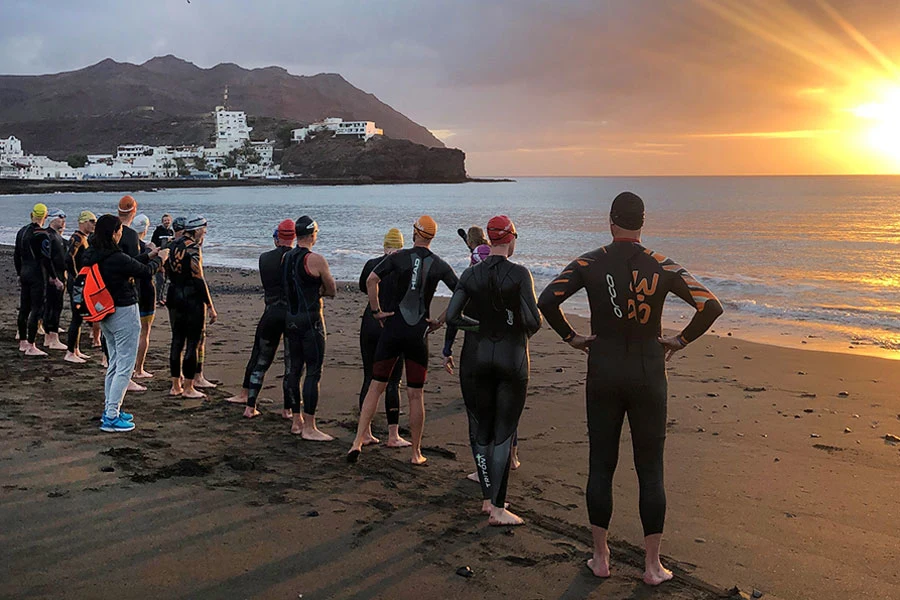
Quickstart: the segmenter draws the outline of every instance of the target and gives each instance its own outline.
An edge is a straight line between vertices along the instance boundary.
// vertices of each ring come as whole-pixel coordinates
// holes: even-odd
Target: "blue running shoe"
[[[123,419],[120,415],[118,418],[111,420],[104,416],[101,422],[100,430],[106,432],[125,432],[133,430],[135,426],[133,422]]]
[[[119,417],[120,415],[120,418],[130,422],[133,421],[134,417],[133,414],[128,413],[124,412],[120,412]]]

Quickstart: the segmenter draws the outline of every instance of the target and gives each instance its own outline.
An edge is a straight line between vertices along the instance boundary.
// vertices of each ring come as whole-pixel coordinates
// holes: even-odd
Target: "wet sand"
[[[641,534],[629,436],[623,436],[612,526],[614,578],[604,581],[592,577],[584,565],[590,546],[583,492],[587,473],[587,443],[583,402],[584,360],[545,328],[533,339],[530,396],[519,428],[523,466],[511,476],[509,500],[528,525],[508,531],[488,527],[479,513],[479,488],[464,478],[472,469],[463,407],[456,378],[433,368],[426,390],[426,467],[412,467],[406,450],[366,449],[358,466],[343,460],[353,434],[360,381],[357,333],[365,296],[343,285],[338,299],[326,303],[328,355],[319,408],[319,426],[339,439],[329,444],[307,442],[289,434],[289,424],[281,418],[281,360],[269,371],[261,417],[248,422],[240,417],[242,408],[222,400],[239,389],[262,301],[256,273],[213,268],[210,278],[221,321],[208,329],[206,376],[221,382],[208,401],[168,398],[166,311],[158,313],[148,364],[155,374],[146,393],[127,395],[124,408],[135,414],[135,432],[105,435],[97,430],[102,404],[102,371],[96,358],[84,366],[64,363],[61,351],[41,360],[20,357],[13,339],[17,295],[10,252],[0,252],[0,360],[3,390],[0,412],[0,598],[43,598],[420,598],[424,591],[436,598],[717,598],[734,586],[772,598],[900,598],[900,578],[894,565],[900,556],[900,495],[897,491],[900,448],[885,441],[886,434],[900,435],[899,375],[896,362],[876,358],[777,348],[711,335],[690,346],[671,363],[666,471],[669,510],[663,551],[677,579],[655,590],[641,583]],[[382,411],[375,424],[375,434],[386,433]],[[475,575],[468,579],[456,573],[467,565]]]

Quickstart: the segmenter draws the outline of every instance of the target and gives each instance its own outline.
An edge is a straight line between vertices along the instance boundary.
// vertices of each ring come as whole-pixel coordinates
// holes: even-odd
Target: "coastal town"
[[[118,146],[115,154],[91,154],[71,157],[63,162],[46,156],[25,154],[21,140],[13,136],[0,139],[0,179],[33,180],[106,180],[133,179],[279,179],[283,177],[282,169],[273,161],[275,142],[270,140],[252,141],[245,111],[229,110],[223,105],[215,108],[214,114],[216,121],[215,145],[211,147],[193,145],[171,146],[154,146],[143,144],[126,144]],[[291,131],[291,144],[300,144],[318,134],[330,134],[335,137],[367,140],[384,134],[372,121],[348,121],[335,117],[330,117]]]

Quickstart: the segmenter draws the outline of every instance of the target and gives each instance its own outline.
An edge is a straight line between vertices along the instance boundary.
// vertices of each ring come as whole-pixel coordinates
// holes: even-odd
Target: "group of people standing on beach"
[[[654,586],[673,577],[658,559],[666,506],[663,473],[667,394],[666,360],[707,331],[722,312],[721,302],[678,263],[641,245],[645,206],[639,196],[626,191],[614,199],[608,216],[613,242],[574,259],[537,298],[531,273],[513,260],[518,233],[511,219],[501,214],[490,219],[485,230],[470,229],[471,266],[460,276],[429,248],[439,229],[432,217],[423,214],[412,226],[412,246],[404,249],[403,232],[393,228],[384,236],[384,254],[366,262],[358,286],[368,299],[359,334],[364,375],[356,435],[345,459],[357,463],[364,446],[380,443],[370,430],[381,396],[385,395],[389,447],[411,447],[411,463],[423,465],[422,442],[425,419],[424,389],[429,362],[428,335],[447,323],[441,362],[448,372],[454,372],[453,344],[459,329],[465,333],[458,367],[473,459],[490,525],[517,526],[524,521],[508,509],[506,498],[510,467],[518,462],[514,451],[519,419],[525,406],[529,374],[528,340],[542,327],[542,315],[565,343],[588,354],[586,401],[591,461],[586,494],[595,550],[587,565],[597,577],[609,577],[608,529],[612,511],[612,485],[624,417],[628,417],[640,490],[640,514],[645,536],[645,581]],[[125,431],[133,418],[119,410],[131,376],[144,373],[135,369],[139,292],[129,281],[151,281],[164,263],[170,286],[166,299],[172,328],[171,368],[174,394],[202,398],[196,377],[202,358],[203,323],[217,318],[203,274],[201,250],[207,222],[200,216],[184,221],[182,237],[161,249],[152,244],[133,255],[122,246],[134,200],[127,195],[119,205],[119,214],[100,217],[84,254],[83,265],[101,262],[101,271],[116,300],[116,312],[99,323],[109,350],[104,431]],[[313,251],[320,229],[310,216],[280,222],[273,232],[274,248],[260,255],[259,266],[265,301],[240,393],[227,401],[244,404],[244,418],[257,417],[259,394],[282,337],[285,345],[284,418],[292,421],[291,432],[314,442],[334,439],[317,428],[315,418],[327,342],[322,298],[334,297],[338,289],[325,258]],[[23,253],[30,250],[28,271],[19,269],[26,328],[20,311],[19,328],[24,352],[34,351],[33,317],[36,264],[47,273],[45,287],[59,279],[51,258],[30,240],[41,234],[47,207],[36,205],[30,225],[23,229]],[[663,303],[671,291],[696,309],[692,320],[678,335],[663,337],[661,323]],[[591,335],[578,334],[563,314],[561,304],[582,288],[587,292],[591,313]],[[399,388],[405,370],[411,441],[399,434]],[[436,316],[431,311],[432,298],[441,282],[453,293],[446,311]]]

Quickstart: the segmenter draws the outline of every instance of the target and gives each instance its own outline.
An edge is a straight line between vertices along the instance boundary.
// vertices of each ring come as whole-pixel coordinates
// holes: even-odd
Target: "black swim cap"
[[[641,198],[632,192],[622,192],[613,200],[610,211],[610,216],[613,223],[621,228],[629,230],[638,230],[643,227],[644,219],[644,204]]]
[[[311,235],[318,230],[317,224],[311,217],[304,215],[297,219],[295,223],[295,228],[296,236],[299,238]]]

